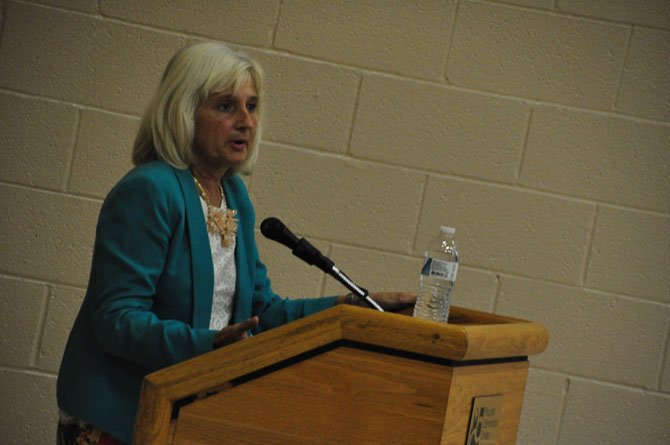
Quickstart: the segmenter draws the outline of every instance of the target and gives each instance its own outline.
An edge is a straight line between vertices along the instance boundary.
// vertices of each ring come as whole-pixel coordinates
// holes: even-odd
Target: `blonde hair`
[[[177,168],[184,169],[189,167],[193,162],[194,157],[193,150],[195,112],[200,104],[212,94],[229,91],[235,92],[249,80],[253,82],[260,103],[257,108],[258,122],[254,137],[250,142],[248,155],[243,163],[230,170],[227,174],[250,172],[256,159],[261,136],[263,73],[259,64],[243,54],[234,52],[223,44],[214,42],[204,42],[184,47],[175,54],[166,67],[156,94],[143,115],[135,140],[132,153],[132,161],[136,166],[153,160],[160,159]]]

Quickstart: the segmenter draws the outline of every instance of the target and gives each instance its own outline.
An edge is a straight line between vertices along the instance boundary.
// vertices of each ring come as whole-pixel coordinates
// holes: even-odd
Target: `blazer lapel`
[[[213,294],[213,266],[206,225],[197,190],[189,169],[182,170],[174,169],[183,192],[185,204],[187,227],[191,249],[191,269],[193,288],[193,328],[208,328],[210,319]]]

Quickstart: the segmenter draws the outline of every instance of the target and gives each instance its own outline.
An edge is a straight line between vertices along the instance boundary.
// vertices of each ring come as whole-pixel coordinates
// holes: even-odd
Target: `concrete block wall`
[[[65,340],[85,290],[97,215],[104,195],[128,168],[131,143],[141,115],[171,54],[189,42],[202,39],[221,40],[256,57],[266,68],[268,119],[259,164],[247,180],[259,221],[277,215],[300,235],[308,237],[356,281],[370,289],[416,289],[423,248],[441,223],[456,226],[463,259],[455,294],[455,304],[535,320],[546,325],[552,335],[548,349],[533,359],[518,440],[519,444],[666,444],[670,437],[670,165],[670,3],[665,0],[517,0],[495,1],[441,0],[383,1],[256,0],[252,1],[106,0],[0,0],[0,339],[0,443],[53,444],[56,419],[55,380]],[[259,238],[259,245],[278,292],[291,297],[341,293],[339,284],[294,259],[284,248]]]

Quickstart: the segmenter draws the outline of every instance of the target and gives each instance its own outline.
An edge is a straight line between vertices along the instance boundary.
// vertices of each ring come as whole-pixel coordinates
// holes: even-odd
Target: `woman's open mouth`
[[[231,140],[227,143],[234,149],[240,151],[245,150],[247,146],[248,142],[246,139],[233,139],[235,140]]]

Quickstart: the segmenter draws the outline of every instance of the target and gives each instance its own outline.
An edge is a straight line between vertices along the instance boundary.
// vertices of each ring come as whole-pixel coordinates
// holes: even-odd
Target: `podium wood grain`
[[[227,435],[231,426],[245,433],[230,442],[254,444],[267,443],[267,433],[271,432],[281,439],[277,443],[371,443],[400,444],[415,443],[417,438],[421,438],[421,443],[439,443],[449,389],[449,376],[440,365],[418,363],[414,360],[397,357],[388,358],[378,353],[341,347],[254,380],[252,384],[243,384],[181,409],[174,443],[210,444]],[[217,413],[216,419],[210,418],[213,412]]]
[[[147,376],[144,381],[134,439],[136,444],[296,443],[464,443],[473,396],[500,394],[504,397],[499,437],[502,444],[515,441],[528,366],[525,356],[541,352],[546,346],[548,337],[545,329],[537,323],[453,307],[449,324],[439,324],[402,315],[378,312],[356,307],[339,306]],[[177,419],[171,419],[175,402],[203,394],[212,394],[179,408]],[[486,363],[492,359],[512,361],[508,363]]]

